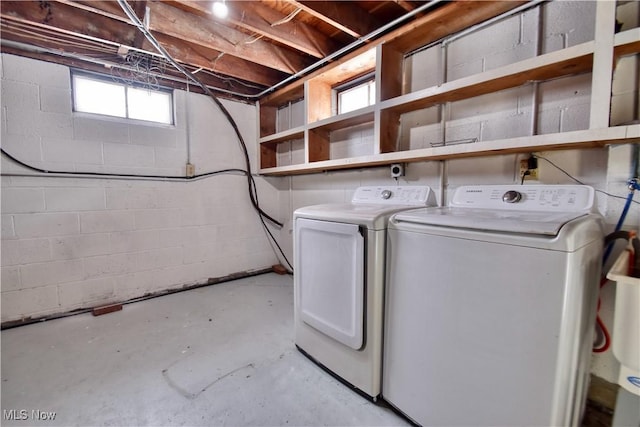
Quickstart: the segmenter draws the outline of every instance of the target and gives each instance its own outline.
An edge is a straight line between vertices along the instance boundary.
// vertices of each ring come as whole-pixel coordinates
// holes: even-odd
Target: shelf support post
[[[590,113],[590,129],[609,128],[612,84],[612,80],[614,64],[614,45],[616,10],[616,1],[597,0],[596,11],[592,81],[592,87]]]

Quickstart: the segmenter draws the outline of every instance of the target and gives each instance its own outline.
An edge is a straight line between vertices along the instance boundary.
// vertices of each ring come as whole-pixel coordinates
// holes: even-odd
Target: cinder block
[[[514,114],[509,115],[503,114],[496,115],[485,122],[482,131],[482,139],[491,141],[496,140],[513,138],[526,136],[530,136],[532,131],[532,116],[530,110],[528,113]]]
[[[589,124],[590,104],[588,103],[575,104],[566,109],[561,116],[561,132],[567,132],[581,130],[585,130],[589,128]]]
[[[3,240],[1,244],[2,251],[1,254],[2,265],[5,266],[42,262],[51,260],[51,254],[50,243],[48,239],[23,239],[19,240]]]
[[[16,114],[21,115],[27,115],[31,116],[39,111],[40,107],[39,94],[39,87],[37,84],[14,81],[4,80],[1,89],[1,105]]]
[[[108,209],[122,210],[125,209],[147,209],[156,208],[158,205],[156,192],[158,191],[154,188],[106,188],[106,205]]]
[[[483,157],[463,159],[453,159],[448,161],[449,177],[449,185],[455,188],[462,185],[467,185],[471,183],[478,184],[501,184],[514,182],[516,160],[515,155],[505,155],[501,156]]]
[[[178,227],[176,228],[153,230],[152,231],[158,235],[158,247],[162,248],[165,247],[181,247],[183,243],[183,234],[184,227]],[[206,231],[204,234],[206,235]]]
[[[38,213],[34,214],[18,214],[14,215],[14,222],[16,234],[19,238],[42,237],[58,236],[78,234],[80,231],[80,225],[77,213]]]
[[[89,307],[94,306],[100,303],[105,303],[116,300],[114,289],[114,282],[113,278],[101,278],[99,279],[87,280],[59,285],[59,294],[61,309],[68,310],[81,307]]]
[[[404,76],[407,87],[407,92],[411,92],[430,87],[436,86],[443,83],[442,57],[443,49],[440,45],[437,45],[419,52],[406,59],[405,67],[406,75]]]
[[[148,251],[139,252],[136,254],[138,263],[136,269],[140,271],[147,270],[159,269],[172,266],[181,265],[183,260],[182,248],[177,248],[168,248],[156,249]]]
[[[72,97],[71,90],[59,88],[43,86],[40,86],[39,96],[40,94],[40,110],[46,112],[50,112],[64,114],[72,114]]]
[[[156,188],[157,202],[157,208],[180,208],[185,207],[187,208],[196,207],[199,201],[201,193],[195,190],[197,183],[195,182],[191,182],[187,183],[172,183]]]
[[[1,289],[2,293],[16,290],[21,289],[21,283],[20,276],[19,267],[15,266],[9,267],[5,267],[3,266],[0,270],[0,281]]]
[[[181,146],[177,148],[167,148],[163,147],[155,148],[155,166],[159,168],[179,168],[184,169],[187,161],[187,151],[186,146]],[[205,171],[202,167],[206,167],[204,163],[201,163],[199,158],[195,163],[197,173],[198,172]],[[185,176],[184,171],[178,176]]]
[[[616,19],[623,24],[621,31],[634,28],[640,26],[640,3],[636,1],[632,2],[622,3],[618,4],[616,10]]]
[[[615,95],[612,97],[611,106],[611,125],[614,126],[629,123],[640,118],[636,112],[634,115],[634,107],[638,95],[634,93],[624,93],[626,94]]]
[[[135,231],[131,231],[111,233],[110,236],[110,249],[112,253],[134,252],[156,248],[160,247],[158,232],[157,230],[137,230]]]
[[[153,281],[156,285],[165,289],[178,288],[184,285],[199,284],[206,283],[208,277],[215,276],[215,274],[211,269],[207,269],[205,263],[201,263],[197,264],[193,264],[170,267],[156,270],[152,270],[148,271],[152,274]]]
[[[126,254],[117,254],[83,258],[86,279],[87,278],[94,278],[104,276],[132,273],[132,272],[136,271],[137,257],[136,255],[130,253]]]
[[[161,289],[156,279],[156,272],[152,270],[138,272],[127,274],[114,276],[114,291],[117,301],[123,301],[143,295],[148,292],[154,292]]]
[[[14,157],[23,162],[29,163],[42,160],[42,155],[40,143],[40,137],[37,135],[18,135],[5,133],[3,128],[2,139],[2,148]],[[22,169],[21,165],[16,167]]]
[[[136,229],[150,229],[171,228],[181,226],[181,213],[180,209],[156,209],[152,210],[135,211],[135,225]]]
[[[7,108],[7,128],[9,134],[15,134],[41,137],[39,136],[46,135],[58,138],[72,138],[73,134],[72,122],[70,113],[66,114],[44,112],[37,110],[28,114]]]
[[[93,141],[79,141],[68,139],[56,139],[43,136],[42,141],[43,160],[46,162],[71,162],[79,165],[86,164],[94,165],[95,164],[103,164],[102,147],[101,143]]]
[[[103,211],[101,212],[86,212],[80,213],[80,224],[82,233],[97,233],[123,231],[133,230],[135,227],[134,213],[129,211]]]
[[[45,193],[46,207],[47,211],[79,211],[98,210],[105,209],[105,190],[101,188],[83,188],[72,187],[68,188],[51,188],[45,189]]]
[[[180,232],[179,238],[176,242],[178,246],[184,246],[186,247],[194,245],[203,245],[215,243],[219,239],[226,239],[222,235],[219,230],[222,227],[217,225],[207,225],[203,226],[199,226],[181,227]],[[228,226],[222,226],[225,229],[234,227]],[[242,231],[235,228],[236,233]]]
[[[16,237],[15,232],[13,219],[13,215],[6,215],[2,214],[0,219],[1,231],[1,239],[12,239]]]
[[[6,80],[11,80],[64,89],[70,89],[70,79],[68,67],[56,64],[8,54],[2,54],[3,60],[3,78]]]
[[[6,214],[15,213],[28,213],[43,212],[45,207],[44,190],[37,188],[31,188],[14,187],[10,188],[2,188],[1,196],[2,212]]]
[[[182,134],[182,132],[172,127],[166,126],[139,124],[130,124],[129,129],[130,143],[134,145],[147,145],[157,147],[176,148],[178,139]]]
[[[65,260],[42,263],[38,263],[25,265],[20,267],[23,288],[31,288],[82,280],[84,277],[82,262],[81,260]]]
[[[200,263],[208,260],[217,258],[220,254],[222,252],[220,244],[216,243],[210,243],[206,244],[196,245],[191,245],[184,247],[183,254],[183,260],[184,264]]]
[[[2,321],[17,320],[25,317],[42,315],[54,312],[59,309],[58,294],[58,289],[56,285],[31,289],[24,289],[19,291],[1,292],[2,316]]]
[[[616,63],[612,85],[612,91],[613,95],[617,95],[631,93],[637,93],[638,89],[637,74],[638,61],[640,61],[636,56],[621,57]]]
[[[109,234],[104,233],[102,234],[87,234],[74,236],[53,238],[51,240],[51,247],[52,259],[56,260],[73,259],[79,259],[85,257],[108,254],[111,250],[110,245]]]
[[[544,28],[543,47],[542,51],[546,53],[567,47],[574,46],[594,39],[596,1],[555,1],[546,3],[542,6],[543,16],[542,20]]]
[[[154,149],[151,147],[109,143],[105,143],[103,147],[104,151],[104,159],[105,165],[127,166],[146,167],[151,167],[155,164],[154,155]]]
[[[129,132],[128,123],[122,120],[112,119],[101,119],[90,117],[84,115],[76,114],[73,119],[73,137],[77,140],[82,140],[103,142],[120,143],[124,144],[129,143]]]

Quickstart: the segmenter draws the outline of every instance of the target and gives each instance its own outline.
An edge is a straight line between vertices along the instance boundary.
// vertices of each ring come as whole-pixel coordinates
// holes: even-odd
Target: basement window
[[[149,89],[113,81],[110,77],[80,73],[72,73],[73,101],[74,111],[79,112],[166,124],[173,124],[173,105],[172,92],[168,90]]]
[[[375,77],[372,73],[359,78],[346,83],[334,88],[337,98],[337,106],[338,114],[342,114],[375,104]]]

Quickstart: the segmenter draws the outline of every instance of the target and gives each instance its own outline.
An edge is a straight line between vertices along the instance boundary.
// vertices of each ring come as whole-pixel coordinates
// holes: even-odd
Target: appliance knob
[[[392,192],[389,190],[383,190],[381,194],[382,199],[388,199],[392,196]]]
[[[517,191],[511,190],[506,192],[505,192],[503,196],[502,197],[503,202],[510,203],[515,203],[519,202],[522,198],[522,194]]]

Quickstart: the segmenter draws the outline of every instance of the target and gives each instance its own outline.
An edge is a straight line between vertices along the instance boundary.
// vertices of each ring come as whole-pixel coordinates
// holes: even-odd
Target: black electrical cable
[[[208,172],[191,176],[178,176],[162,175],[140,174],[131,174],[96,172],[70,171],[61,171],[42,169],[26,163],[18,159],[0,147],[0,152],[15,163],[29,170],[40,173],[45,174],[66,175],[70,176],[103,179],[126,178],[177,181],[190,181],[216,175],[237,172],[246,175],[248,171],[238,168],[231,168]],[[2,172],[0,176],[16,176],[16,173],[6,173]]]
[[[98,172],[65,171],[47,170],[30,165],[20,160],[6,151],[0,146],[0,152],[5,156],[17,164],[31,171],[47,175],[52,174],[58,176],[70,176],[83,178],[102,179],[123,179],[121,178],[164,180],[175,182],[185,182],[204,178],[222,174],[233,173],[248,174],[247,170],[236,168],[231,168],[208,172],[191,176],[177,176],[161,175],[139,174],[122,174]],[[269,236],[272,240],[285,261],[293,272],[293,268],[283,250],[269,229],[262,215],[259,215],[260,220]],[[18,174],[12,173],[0,173],[0,176],[15,176]],[[257,192],[254,185],[253,190],[257,200]]]
[[[133,23],[143,34],[156,49],[179,71],[199,86],[214,102],[227,119],[236,134],[245,158],[249,195],[252,205],[259,215],[265,218],[282,229],[283,224],[270,216],[260,208],[257,194],[255,180],[251,174],[251,164],[246,144],[237,124],[231,114],[213,92],[193,74],[172,58],[168,51],[158,42],[150,31],[145,26],[136,15],[130,5],[124,0],[118,0],[118,3],[129,18]]]

